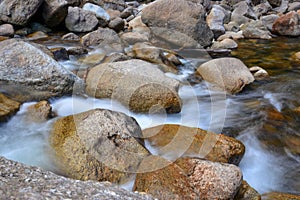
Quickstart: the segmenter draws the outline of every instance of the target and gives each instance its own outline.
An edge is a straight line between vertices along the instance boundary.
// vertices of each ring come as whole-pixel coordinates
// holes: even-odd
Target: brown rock
[[[1,93],[0,94],[0,122],[3,122],[8,120],[8,118],[15,114],[19,109],[20,107],[20,103],[13,100],[7,97]]]
[[[105,58],[103,61],[103,63],[107,63],[116,62],[130,60],[131,58],[126,55],[122,53],[115,53],[117,52],[111,54],[106,57]]]
[[[276,192],[270,192],[272,193],[263,194],[262,196],[262,200],[300,200],[300,196],[291,194]]]
[[[116,31],[117,32],[119,32],[123,30],[125,25],[125,23],[123,19],[119,17],[116,17],[116,18],[110,21],[108,25],[109,27],[110,28]]]
[[[183,126],[171,124],[166,124],[143,130],[143,135],[145,139],[147,139],[152,147],[155,148],[159,155],[171,155],[169,154],[177,155],[177,158],[181,156],[190,157],[204,158],[211,161],[218,162],[229,163],[233,164],[238,165],[242,158],[245,152],[245,148],[243,144],[239,141],[233,138],[218,134],[208,132],[198,128],[194,128]],[[203,148],[208,146],[211,147],[207,149]]]
[[[42,122],[46,121],[51,118],[54,117],[55,114],[52,112],[52,108],[49,102],[45,100],[43,100],[33,105],[28,107],[28,109],[27,116],[26,116],[28,121],[35,122]]]
[[[67,50],[67,53],[70,55],[81,55],[88,54],[88,49],[85,48],[80,46],[76,46],[78,47],[72,47]]]
[[[272,29],[275,34],[277,34],[287,36],[299,36],[300,34],[300,17],[298,13],[294,11],[292,11],[288,13],[279,17],[274,23]]]
[[[134,191],[145,192],[152,195],[154,197],[160,199],[174,199],[178,200],[185,199],[190,200],[197,199],[197,195],[194,191],[192,186],[191,186],[188,178],[182,169],[175,164],[171,162],[160,157],[154,156],[150,156],[143,161],[139,169],[139,173],[137,174],[133,189]]]
[[[227,38],[219,42],[218,41],[214,42],[212,46],[210,47],[213,49],[234,49],[238,47],[238,45],[234,40]]]
[[[181,158],[175,162],[188,176],[189,182],[194,188],[195,191],[199,194],[200,198],[206,200],[215,199],[222,200],[233,199],[237,193],[242,183],[242,172],[237,166],[229,164],[219,163],[197,159],[185,158]]]
[[[142,34],[138,32],[126,32],[121,35],[121,38],[122,40],[130,45],[132,45],[139,42],[148,42],[149,40],[149,38],[144,34]]]
[[[244,86],[253,82],[254,78],[245,64],[240,60],[236,58],[217,58],[219,59],[214,59],[207,62],[198,67],[197,71],[199,72],[203,79],[211,83],[216,87],[229,93],[234,94],[242,90]]]
[[[62,36],[62,40],[73,41],[80,41],[80,37],[73,33],[70,33],[66,34]]]
[[[156,65],[140,60],[133,59],[133,60],[118,62],[101,64],[91,69],[88,74],[86,82],[86,90],[87,94],[96,98],[109,98],[117,100],[134,112],[161,112],[164,108],[167,113],[176,113],[181,111],[181,101],[177,93],[179,85],[179,82],[166,76]]]
[[[26,36],[29,40],[36,40],[46,38],[49,36],[47,34],[41,31],[36,31],[38,32],[35,32]]]
[[[234,198],[234,200],[261,200],[261,198],[260,194],[245,181],[243,181],[241,187],[239,189],[237,194]]]
[[[122,183],[126,181],[136,172],[140,162],[150,153],[139,143],[143,143],[138,139],[142,137],[141,130],[137,123],[133,118],[129,117],[122,113],[100,109],[97,109],[65,117],[57,120],[54,124],[50,137],[50,145],[55,149],[56,162],[66,176],[76,179],[85,180],[109,181],[115,183]]]
[[[54,59],[58,61],[61,60],[69,60],[69,56],[67,50],[63,47],[58,47],[50,49],[54,56]]]

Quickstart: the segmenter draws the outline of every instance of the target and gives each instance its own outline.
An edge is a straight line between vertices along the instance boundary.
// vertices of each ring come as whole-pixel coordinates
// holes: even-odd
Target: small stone
[[[125,23],[123,19],[119,17],[116,18],[110,21],[108,25],[109,27],[110,28],[116,31],[117,32],[119,32],[124,29]]]
[[[80,37],[73,33],[68,33],[62,36],[62,40],[73,41],[80,41]]]
[[[75,47],[72,47],[67,50],[67,53],[70,55],[83,55],[88,53],[88,50],[86,48],[79,46]]]
[[[238,47],[238,45],[234,40],[227,38],[221,41],[218,41],[214,42],[211,48],[214,49],[234,49]]]
[[[14,35],[14,29],[12,25],[10,24],[3,24],[1,25],[0,26],[0,36],[8,36],[10,37]]]
[[[63,47],[56,47],[58,48],[54,48],[50,49],[54,56],[54,59],[58,61],[61,60],[69,60],[69,56],[67,50]]]
[[[46,38],[49,36],[47,34],[41,31],[36,31],[38,32],[35,32],[31,34],[27,35],[27,38],[30,40],[36,40]]]
[[[258,66],[254,66],[249,69],[252,74],[253,72],[253,75],[256,81],[257,80],[263,80],[270,77],[269,76],[269,75],[267,71],[262,68]]]
[[[28,110],[27,115],[26,117],[28,121],[35,122],[42,122],[46,121],[51,118],[55,116],[56,115],[52,112],[52,108],[49,102],[45,100],[43,100],[29,107],[28,106],[27,112]]]

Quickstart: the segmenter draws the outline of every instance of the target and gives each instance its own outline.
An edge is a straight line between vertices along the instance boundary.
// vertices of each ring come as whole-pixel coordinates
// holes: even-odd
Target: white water
[[[134,117],[142,128],[142,129],[165,123],[181,124],[189,126],[218,131],[223,128],[225,116],[229,119],[234,118],[234,114],[238,112],[241,106],[231,99],[223,99],[223,94],[217,93],[209,93],[206,87],[203,83],[192,87],[190,86],[182,86],[179,93],[183,101],[182,113],[169,115],[141,114],[132,113],[126,108],[117,102],[106,99],[98,100],[100,99],[77,97],[69,97],[52,100],[51,103],[54,111],[60,116],[65,116],[74,114],[96,108],[103,108],[123,112],[130,116]],[[49,148],[47,139],[52,123],[55,119],[44,123],[34,123],[26,121],[26,108],[33,103],[27,103],[22,106],[20,111],[7,123],[1,125],[0,144],[0,154],[10,159],[15,160],[31,165],[40,166],[49,170],[55,171],[55,166],[52,165],[49,153]],[[274,190],[280,190],[284,170],[284,166],[281,159],[265,149],[261,147],[259,141],[251,134],[255,131],[255,127],[248,127],[238,138],[245,144],[247,151],[241,163],[244,179],[261,193],[268,192]],[[275,101],[272,97],[271,102]],[[129,188],[131,186],[123,186]]]

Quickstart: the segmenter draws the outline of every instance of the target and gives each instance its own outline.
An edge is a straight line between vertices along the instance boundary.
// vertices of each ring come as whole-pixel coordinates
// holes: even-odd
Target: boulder
[[[2,122],[6,121],[19,110],[20,106],[20,103],[9,98],[4,95],[5,94],[0,93],[0,122]]]
[[[204,20],[205,8],[202,4],[196,2],[191,0],[159,0],[150,4],[143,9],[142,14],[142,21],[151,28],[154,27],[166,28],[171,30],[180,32],[187,35],[195,40],[203,46],[209,46],[213,38],[213,34]]]
[[[26,116],[26,120],[32,122],[44,122],[51,118],[55,116],[56,115],[52,112],[52,108],[49,102],[45,100],[43,100],[28,107],[27,110]]]
[[[22,26],[26,25],[37,11],[40,6],[43,2],[43,0],[28,0],[24,1],[16,0],[3,0],[1,1],[0,2],[0,20],[4,22]]]
[[[60,176],[48,171],[46,171],[37,167],[28,166],[14,161],[8,160],[4,157],[0,157],[0,167],[1,185],[0,190],[1,198],[6,199],[98,199],[109,200],[113,199],[124,200],[132,199],[141,200],[149,200],[154,199],[148,195],[130,192],[115,186],[108,182],[84,181],[80,181],[67,178]]]
[[[225,33],[224,23],[225,13],[226,12],[224,8],[218,5],[214,5],[208,15],[206,19],[206,21],[209,27],[213,32],[214,33],[214,37],[217,38],[221,35]]]
[[[292,11],[288,13],[279,17],[274,23],[272,29],[275,34],[287,36],[295,36],[295,37],[300,35],[300,17],[298,13],[294,11]]]
[[[121,40],[118,35],[114,30],[107,28],[98,28],[97,30],[89,33],[85,35],[81,38],[81,44],[87,47],[91,47],[92,46],[100,48],[108,47],[121,51],[123,48],[121,42]]]
[[[272,28],[274,23],[279,17],[279,16],[275,14],[271,14],[271,15],[262,16],[260,19],[265,27],[270,31],[272,31]]]
[[[238,47],[238,45],[234,40],[227,38],[221,41],[218,41],[214,42],[212,46],[211,45],[211,49],[234,49]]]
[[[183,48],[200,48],[202,47],[196,40],[189,36],[181,32],[174,30],[173,30],[166,28],[157,27],[153,27],[151,28],[151,32],[157,39],[165,41],[170,44],[170,47],[168,48],[172,48],[173,47],[182,49]]]
[[[67,50],[63,47],[54,47],[56,48],[52,48],[50,49],[54,56],[54,59],[58,61],[65,60],[69,60],[69,56]]]
[[[289,11],[294,11],[292,10],[296,11],[300,9],[300,2],[291,2],[293,3],[289,3],[288,10]]]
[[[271,34],[268,30],[264,25],[261,20],[255,20],[257,21],[252,21],[245,24],[241,27],[241,29],[243,32],[244,37],[248,39],[272,39]]]
[[[130,45],[132,45],[139,42],[148,42],[149,40],[149,38],[145,35],[138,32],[127,32],[123,33],[120,37],[122,40],[123,41],[129,44]]]
[[[269,192],[271,193],[263,194],[262,196],[262,200],[300,200],[300,196],[298,195],[290,194],[286,193],[274,192]]]
[[[140,127],[134,119],[122,113],[101,109],[95,109],[89,111],[61,118],[54,123],[49,140],[51,145],[55,151],[55,161],[66,176],[76,179],[83,180],[89,180],[108,181],[114,183],[122,183],[127,182],[136,171],[140,163],[149,153],[142,145],[143,142],[140,139],[142,135]]]
[[[204,160],[189,158],[181,158],[175,162],[188,176],[189,183],[193,186],[194,190],[198,193],[201,199],[215,199],[222,200],[233,199],[237,193],[242,183],[242,173],[240,169],[236,166],[231,164],[219,163]]]
[[[270,4],[266,1],[266,2],[261,3],[257,5],[253,8],[254,12],[257,17],[258,18],[259,18],[264,15],[266,15],[271,9],[272,11],[272,8]]]
[[[234,8],[234,9],[231,15],[231,20],[239,25],[249,22],[252,19],[257,19],[257,18],[254,12],[250,6],[249,5],[247,1],[241,1],[235,5]]]
[[[89,3],[85,3],[87,4],[84,4],[83,9],[95,13],[95,14],[99,21],[99,25],[102,27],[106,26],[110,20],[110,17],[108,13],[101,7],[97,5]]]
[[[127,6],[127,5],[124,0],[100,0],[102,1],[96,0],[85,0],[91,3],[96,4],[102,7],[106,10],[110,9],[113,10],[123,11]]]
[[[14,29],[12,25],[10,24],[3,24],[1,25],[0,26],[0,36],[8,36],[10,37],[14,35]]]
[[[245,64],[240,60],[236,58],[217,58],[219,59],[214,59],[202,64],[197,70],[200,74],[204,80],[211,83],[218,88],[226,91],[231,94],[239,93],[244,87],[244,86],[253,82],[254,78]]]
[[[62,23],[67,15],[69,6],[74,6],[78,5],[80,1],[78,0],[44,0],[44,2],[42,8],[42,16],[44,20],[45,23],[50,27],[54,27]]]
[[[238,192],[234,198],[234,200],[261,200],[261,195],[245,181],[243,181],[240,188],[239,188]]]
[[[97,98],[109,98],[117,100],[134,112],[161,112],[163,108],[168,113],[176,113],[181,111],[181,101],[178,95],[179,82],[166,76],[156,65],[140,60],[133,59],[133,60],[118,62],[101,64],[91,69],[88,74],[86,82],[86,93],[90,96]]]
[[[38,50],[39,45],[36,45],[19,40],[13,39],[7,40],[0,43],[0,82],[2,91],[5,91],[12,96],[16,97],[21,101],[30,101],[34,100],[47,99],[51,97],[66,95],[72,93],[73,85],[76,81],[80,81],[79,78],[59,64],[52,58],[39,49]]]
[[[66,18],[65,19],[65,23],[66,27],[69,31],[80,32],[88,32],[93,30],[98,24],[98,20],[94,12],[83,10],[82,8],[74,7],[68,7],[68,13]]]
[[[151,156],[144,160],[139,168],[139,172],[141,172],[136,175],[136,179],[134,184],[133,191],[145,192],[158,199],[174,199],[178,200],[185,199],[190,200],[197,199],[198,196],[193,189],[193,186],[191,185],[187,176],[183,170],[180,167],[173,163],[160,157],[155,156]]]
[[[186,157],[204,158],[211,161],[216,162],[230,163],[233,164],[238,165],[242,158],[245,152],[245,146],[239,141],[233,138],[222,135],[209,132],[202,130],[203,129],[189,127],[171,124],[166,124],[143,130],[143,134],[144,138],[148,141],[150,146],[156,150],[159,155],[169,156],[172,154],[177,158],[181,156]],[[210,145],[211,148],[207,149],[203,148],[204,147]]]

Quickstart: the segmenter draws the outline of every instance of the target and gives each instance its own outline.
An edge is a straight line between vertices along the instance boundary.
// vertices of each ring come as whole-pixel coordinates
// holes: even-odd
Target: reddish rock
[[[272,30],[275,34],[287,36],[299,36],[300,34],[300,17],[298,13],[294,11],[292,11],[288,13],[284,15],[283,15],[276,20],[273,25]]]

